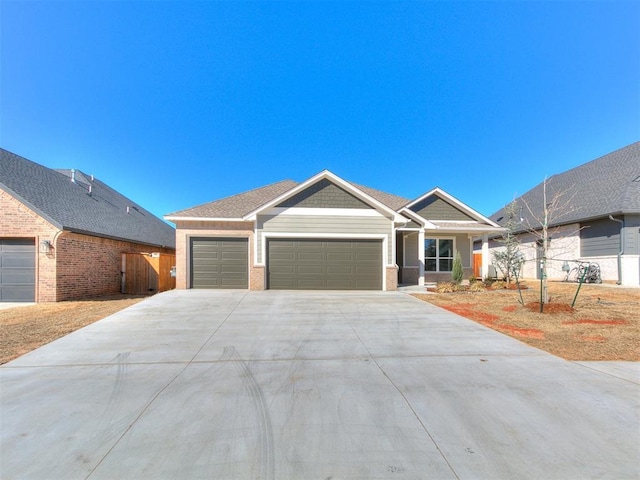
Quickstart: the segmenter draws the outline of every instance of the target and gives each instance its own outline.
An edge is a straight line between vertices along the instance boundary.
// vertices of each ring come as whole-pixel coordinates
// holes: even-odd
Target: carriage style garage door
[[[268,289],[346,290],[382,290],[382,240],[348,240],[284,239],[269,239],[267,246]]]
[[[35,301],[35,241],[32,239],[0,239],[0,301],[5,302],[31,302]]]
[[[248,239],[244,238],[192,238],[190,247],[191,257],[190,270],[191,288],[235,288],[244,289],[248,288]]]

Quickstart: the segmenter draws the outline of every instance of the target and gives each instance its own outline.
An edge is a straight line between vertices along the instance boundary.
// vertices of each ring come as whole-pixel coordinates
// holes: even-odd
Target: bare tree
[[[505,229],[500,239],[495,240],[504,247],[492,253],[494,263],[504,274],[509,286],[513,278],[517,278],[524,262],[524,257],[520,251],[519,246],[520,243],[516,233],[520,223],[519,209],[516,201],[514,200],[504,208],[504,214],[507,219],[504,225]]]
[[[577,191],[576,187],[563,190],[553,190],[550,180],[545,177],[542,186],[542,210],[538,209],[531,205],[523,198],[523,203],[529,214],[523,221],[523,228],[536,238],[541,252],[540,264],[535,267],[540,268],[542,288],[541,297],[543,304],[549,303],[547,276],[547,269],[548,261],[552,259],[550,252],[550,241],[553,235],[559,229],[553,225],[561,224],[564,218],[578,210],[573,201]],[[570,234],[575,234],[579,229]]]

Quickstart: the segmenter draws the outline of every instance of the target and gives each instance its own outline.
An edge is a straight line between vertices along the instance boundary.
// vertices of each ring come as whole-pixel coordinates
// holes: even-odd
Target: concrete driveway
[[[4,479],[191,479],[530,479],[638,478],[640,474],[639,364],[569,363],[399,292],[350,293],[213,291],[191,290],[162,293],[0,367],[1,449],[0,476]]]

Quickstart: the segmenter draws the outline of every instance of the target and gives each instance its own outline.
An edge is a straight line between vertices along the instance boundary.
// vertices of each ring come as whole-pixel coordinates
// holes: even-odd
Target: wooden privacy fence
[[[175,264],[175,255],[160,253],[153,253],[149,254],[141,253],[122,253],[122,269],[121,273],[122,277],[122,293],[136,295],[147,295],[168,290],[174,289],[176,285],[175,277],[172,274],[172,269]]]

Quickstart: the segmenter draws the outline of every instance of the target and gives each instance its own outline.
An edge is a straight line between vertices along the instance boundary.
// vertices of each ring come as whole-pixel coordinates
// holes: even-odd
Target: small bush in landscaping
[[[505,289],[506,287],[506,282],[501,280],[500,280],[492,283],[490,287],[492,290],[496,290]]]
[[[455,284],[460,284],[463,278],[464,274],[460,252],[456,252],[453,263],[453,266],[451,274],[452,279]]]
[[[478,292],[485,291],[486,289],[485,284],[479,281],[476,281],[471,283],[468,290],[471,292]]]
[[[441,282],[437,284],[435,291],[438,293],[452,293],[456,291],[457,291],[457,285],[453,282]]]

